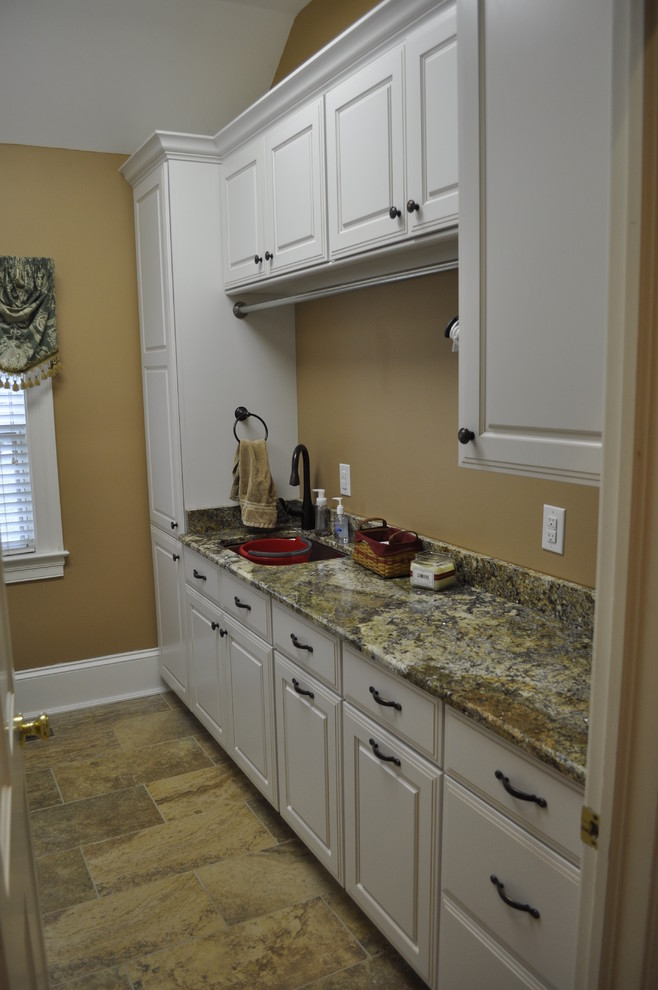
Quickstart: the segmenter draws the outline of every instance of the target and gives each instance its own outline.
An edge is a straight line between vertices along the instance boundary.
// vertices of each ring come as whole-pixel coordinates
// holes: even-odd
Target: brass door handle
[[[24,745],[27,737],[34,736],[43,739],[49,738],[50,734],[50,728],[48,715],[43,712],[40,716],[32,721],[25,721],[22,713],[15,716],[13,720],[14,728],[18,731],[20,744]]]

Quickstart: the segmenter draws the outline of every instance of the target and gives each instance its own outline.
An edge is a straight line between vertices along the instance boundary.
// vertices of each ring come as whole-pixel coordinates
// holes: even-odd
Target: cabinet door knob
[[[215,621],[212,621],[211,624],[211,628],[215,631],[219,629],[219,623]]]
[[[536,803],[540,808],[547,808],[547,803],[546,799],[537,796],[533,794],[529,794],[518,790],[511,785],[508,777],[504,775],[502,771],[496,770],[494,774],[497,780],[501,781],[504,788],[510,795],[520,800]]]
[[[219,634],[222,638],[229,634],[227,630],[222,628],[223,629],[219,629]]]
[[[174,530],[178,528],[178,523],[174,521],[171,521],[170,524],[172,530]]]
[[[533,918],[538,919],[540,916],[540,912],[536,909],[527,904],[523,904],[508,897],[504,892],[504,885],[493,873],[490,877],[491,882],[496,886],[500,898],[509,906],[520,911],[529,913]]]
[[[172,553],[172,558],[175,562],[179,560],[180,559],[180,555],[175,553],[173,555]]]
[[[389,215],[391,219],[396,219],[401,217],[401,211],[393,205],[389,210]]]
[[[372,738],[370,738],[369,743],[371,746],[376,757],[382,761],[386,762],[390,762],[399,768],[401,765],[401,761],[396,756],[385,756],[380,751],[377,742]]]
[[[406,208],[409,213],[418,212],[421,206],[413,199],[409,199],[406,204]]]
[[[465,445],[474,440],[475,436],[474,432],[467,428],[463,427],[458,430],[458,439],[460,443]]]
[[[255,254],[254,259],[255,264],[258,265],[262,263],[263,259],[262,257],[257,254]]]
[[[268,261],[273,260],[274,256],[269,250],[266,250],[265,255],[265,260]]]

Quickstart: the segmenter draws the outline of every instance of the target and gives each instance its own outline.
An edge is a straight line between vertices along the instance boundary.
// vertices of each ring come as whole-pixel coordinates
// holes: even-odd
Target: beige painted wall
[[[157,643],[147,495],[139,343],[132,191],[117,170],[124,156],[0,144],[0,188],[2,192],[2,221],[0,225],[0,254],[51,256],[55,259],[57,319],[63,372],[53,380],[64,545],[70,553],[62,579],[12,585],[7,588],[15,667],[19,670],[155,647]]]
[[[338,493],[338,463],[350,463],[353,495],[344,505],[359,515],[383,514],[391,524],[412,528],[424,534],[592,587],[595,583],[598,498],[597,488],[457,468],[457,361],[442,333],[446,324],[457,312],[457,274],[447,273],[296,306],[298,382],[299,436],[311,451],[313,487],[325,487],[330,498]],[[275,81],[291,70],[375,4],[357,1],[314,0],[297,15]],[[565,553],[562,557],[540,549],[543,503],[566,507]]]

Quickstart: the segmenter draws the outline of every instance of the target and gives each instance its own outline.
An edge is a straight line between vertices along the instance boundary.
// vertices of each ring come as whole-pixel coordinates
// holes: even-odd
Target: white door
[[[329,236],[331,255],[364,250],[406,236],[407,215],[404,197],[403,51],[401,45],[371,62],[330,91],[326,97],[327,183],[329,218]]]
[[[254,280],[264,275],[267,267],[264,257],[267,247],[264,243],[263,170],[263,154],[262,141],[258,139],[228,155],[222,169],[222,212],[224,259],[224,281],[226,286]]]
[[[345,703],[343,713],[344,745],[345,858],[345,889],[428,984],[434,972],[434,920],[438,910],[438,846],[437,835],[440,771],[375,723]]]
[[[167,165],[137,185],[134,193],[143,383],[146,429],[146,449],[151,521],[162,530],[179,535],[184,532],[183,498],[173,305],[171,281],[171,257],[169,239],[169,208],[167,192]]]
[[[188,701],[188,678],[184,631],[184,624],[181,583],[182,551],[180,543],[161,533],[152,526],[152,546],[158,630],[158,639],[161,657],[161,676],[183,701]]]
[[[266,258],[269,272],[274,273],[322,261],[326,258],[325,212],[324,204],[323,137],[322,100],[317,100],[265,135],[266,207]]]
[[[3,728],[0,744],[0,986],[5,990],[48,990],[49,984],[38,900],[35,871],[29,827],[22,756],[17,733],[13,725],[15,699],[14,676],[4,582],[0,565],[1,598],[0,603],[0,700]]]

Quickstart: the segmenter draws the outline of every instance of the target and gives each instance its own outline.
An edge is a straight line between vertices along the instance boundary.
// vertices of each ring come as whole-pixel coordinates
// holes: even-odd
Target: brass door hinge
[[[581,828],[580,833],[582,842],[597,850],[598,847],[599,825],[599,815],[587,806],[583,806],[581,813]]]

